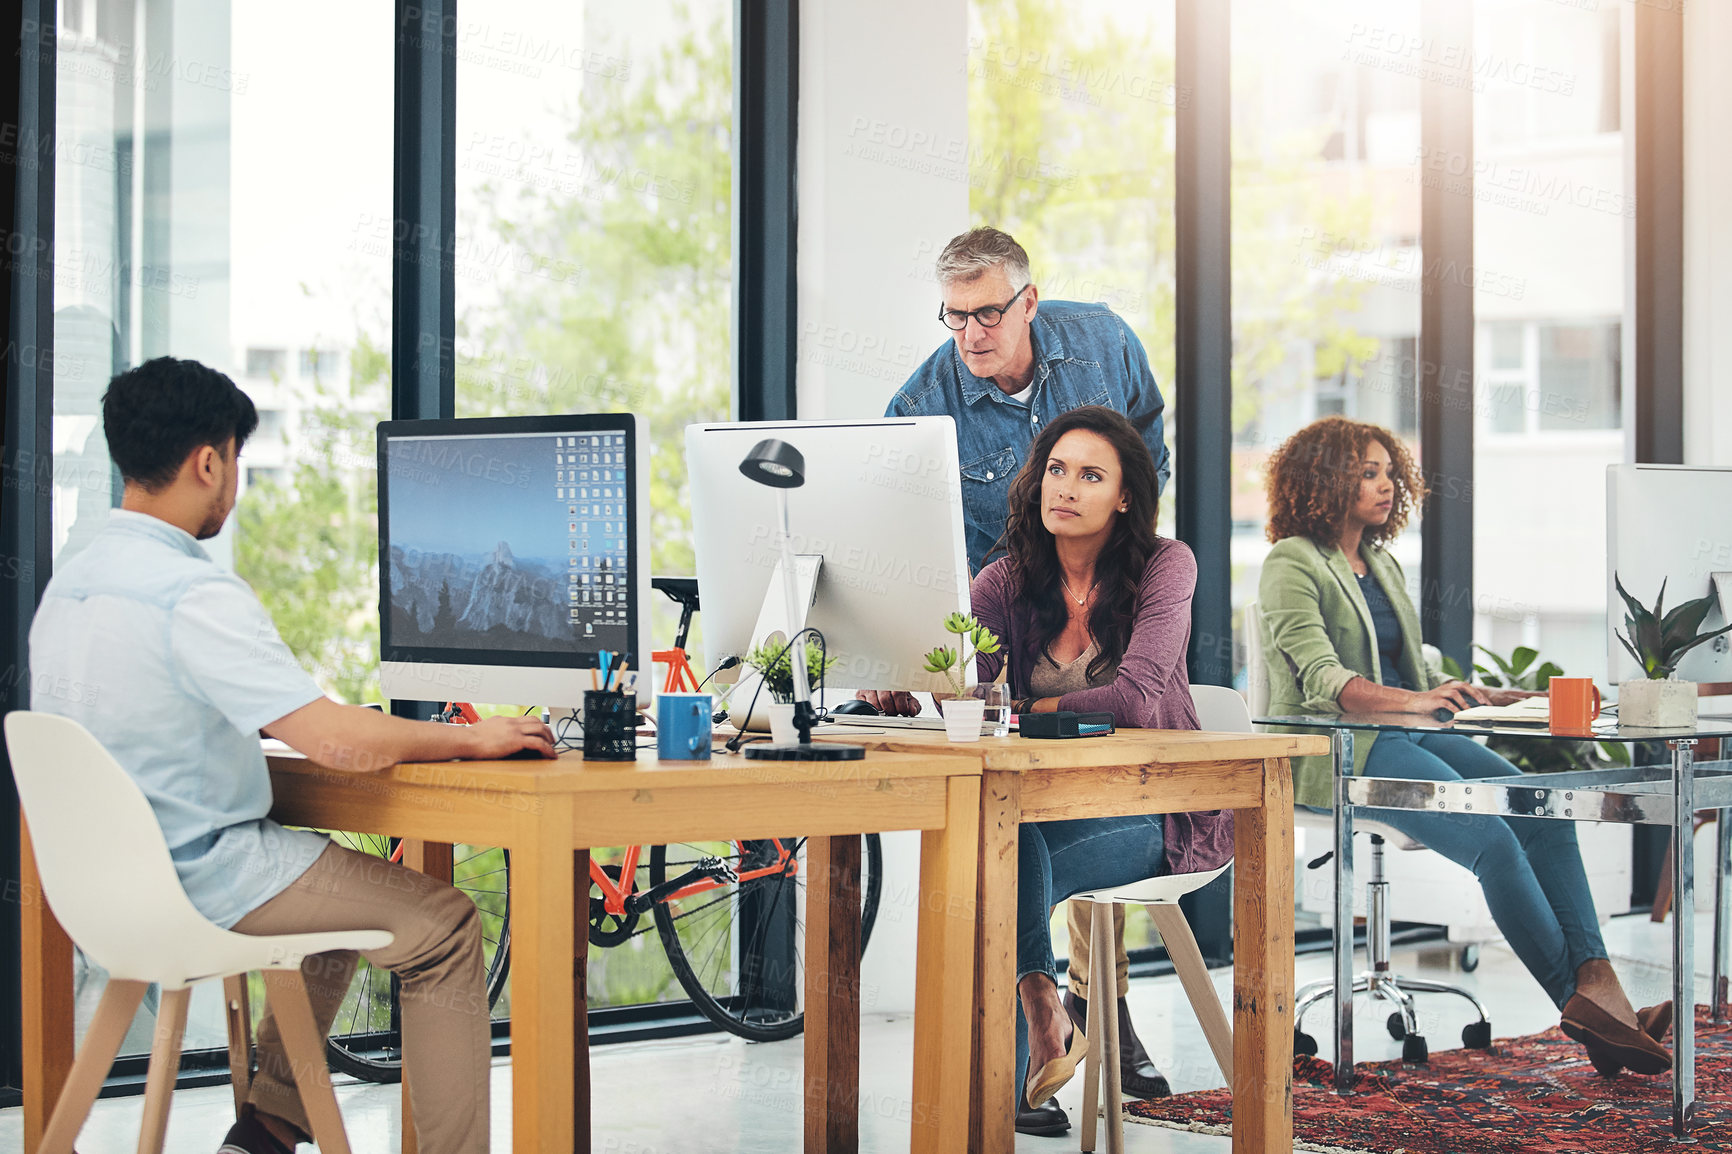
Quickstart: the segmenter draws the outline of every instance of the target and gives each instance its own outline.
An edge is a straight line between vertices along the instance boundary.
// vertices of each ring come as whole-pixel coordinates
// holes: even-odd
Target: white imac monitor
[[[1615,635],[1624,631],[1625,603],[1617,593],[1614,578],[1637,600],[1651,609],[1664,581],[1666,609],[1707,595],[1718,598],[1702,624],[1702,632],[1726,626],[1732,611],[1732,469],[1653,465],[1617,465],[1608,467],[1607,643],[1609,680],[1614,684],[1643,674]],[[1732,634],[1699,645],[1683,656],[1675,676],[1697,682],[1732,682]]]
[[[612,652],[648,677],[649,570],[646,425],[632,413],[534,417],[382,422],[378,428],[379,555],[382,689],[388,698],[570,707],[580,705],[602,652]]]
[[[767,633],[786,628],[779,583],[767,601],[781,556],[775,491],[742,475],[740,464],[759,441],[774,437],[798,450],[805,462],[804,484],[786,490],[793,551],[802,580],[800,600],[809,605],[805,623],[823,633],[829,655],[838,659],[825,684],[915,691],[945,688],[943,676],[924,672],[924,652],[955,638],[942,632],[947,614],[970,611],[969,585],[955,428],[949,416],[826,422],[770,422],[690,425],[686,437],[697,575],[700,590],[706,671],[743,654]],[[809,576],[816,557],[816,582]]]

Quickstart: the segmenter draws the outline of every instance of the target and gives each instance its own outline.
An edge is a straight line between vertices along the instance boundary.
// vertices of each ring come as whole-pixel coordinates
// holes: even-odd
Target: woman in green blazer
[[[1423,661],[1419,621],[1401,567],[1385,549],[1425,498],[1424,482],[1407,448],[1391,432],[1373,425],[1330,416],[1297,432],[1275,452],[1267,467],[1270,551],[1260,575],[1259,599],[1272,714],[1452,712],[1479,703],[1501,704],[1522,694],[1489,690],[1447,678]],[[1475,873],[1500,932],[1562,1012],[1563,1031],[1584,1044],[1597,1069],[1610,1075],[1623,1066],[1648,1075],[1670,1069],[1670,1057],[1659,1041],[1669,1023],[1670,1003],[1636,1013],[1606,957],[1572,822],[1383,810],[1379,819]],[[1464,735],[1444,733],[1385,732],[1356,738],[1354,774],[1445,781],[1516,775],[1516,766]],[[1295,762],[1296,801],[1319,808],[1332,805],[1331,766],[1328,758],[1305,758]]]

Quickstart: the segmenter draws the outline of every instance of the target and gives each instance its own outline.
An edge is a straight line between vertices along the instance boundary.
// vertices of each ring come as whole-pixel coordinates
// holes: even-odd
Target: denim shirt
[[[268,818],[272,794],[259,729],[322,697],[321,689],[301,667],[249,586],[217,566],[192,536],[165,521],[134,511],[114,510],[106,527],[49,581],[30,633],[32,708],[73,718],[99,740],[145,794],[162,829],[186,895],[203,915],[225,929],[294,882],[329,845],[323,836],[282,827]]]
[[[1035,368],[1032,393],[1026,403],[1013,400],[989,379],[978,378],[966,368],[952,341],[947,341],[915,371],[887,406],[886,417],[950,415],[956,423],[968,555],[971,572],[980,573],[1003,531],[1008,515],[1008,490],[1042,424],[1071,409],[1089,405],[1105,405],[1125,415],[1139,429],[1155,461],[1162,491],[1171,471],[1163,436],[1163,401],[1142,345],[1128,325],[1105,305],[1042,300],[1030,326]]]

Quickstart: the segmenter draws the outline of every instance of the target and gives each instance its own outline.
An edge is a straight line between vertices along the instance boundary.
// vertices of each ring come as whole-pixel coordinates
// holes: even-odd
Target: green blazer
[[[1372,618],[1346,555],[1337,544],[1323,545],[1298,535],[1277,542],[1268,554],[1261,570],[1258,601],[1264,659],[1269,681],[1269,715],[1342,713],[1338,698],[1343,688],[1357,675],[1380,685],[1381,669]],[[1396,559],[1380,547],[1362,543],[1360,553],[1393,605],[1402,633],[1401,675],[1407,684],[1426,690],[1449,680],[1440,669],[1425,664],[1419,617],[1406,591],[1405,575]],[[1330,758],[1317,756],[1293,759],[1295,802],[1328,809],[1333,805]],[[1361,773],[1376,734],[1356,732],[1353,773]]]

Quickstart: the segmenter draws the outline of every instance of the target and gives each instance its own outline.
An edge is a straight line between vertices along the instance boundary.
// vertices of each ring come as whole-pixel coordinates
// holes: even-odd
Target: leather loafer
[[[1015,1129],[1017,1133],[1035,1136],[1061,1136],[1069,1130],[1071,1124],[1068,1116],[1055,1097],[1051,1097],[1042,1106],[1019,1109],[1015,1119]]]
[[[1671,1069],[1671,1054],[1643,1028],[1632,1028],[1619,1022],[1595,1002],[1578,993],[1573,995],[1563,1010],[1560,1027],[1565,1034],[1584,1045],[1596,1070],[1609,1078],[1625,1067],[1640,1075],[1658,1075]]]
[[[1669,1000],[1637,1011],[1637,1018],[1643,1032],[1656,1042],[1663,1044],[1673,1020],[1673,1005]]]
[[[1126,1002],[1122,999],[1117,999],[1120,1054],[1120,1082],[1122,1095],[1128,1098],[1151,1099],[1171,1096],[1171,1090],[1167,1079],[1153,1064],[1133,1027]],[[1086,1024],[1088,1003],[1067,990],[1064,999],[1065,1009],[1080,1030]]]

